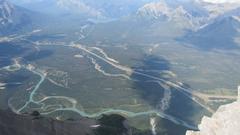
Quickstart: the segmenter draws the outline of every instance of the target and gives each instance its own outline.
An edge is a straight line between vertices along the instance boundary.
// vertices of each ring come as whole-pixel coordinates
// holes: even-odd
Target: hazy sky
[[[224,3],[224,2],[230,2],[233,3],[233,2],[240,2],[240,0],[203,0],[203,1],[207,1],[207,2],[213,2],[213,3]],[[21,2],[43,1],[43,0],[20,0]],[[11,1],[16,1],[16,0],[11,0]],[[146,2],[147,0],[145,0]],[[80,1],[80,0],[79,1]],[[117,1],[117,0],[116,0]],[[144,0],[143,0],[144,1]],[[149,1],[149,0],[148,0]]]
[[[240,3],[240,0],[201,0],[204,1],[214,3],[226,3],[224,2],[232,3],[236,3],[236,2]],[[49,1],[47,0],[9,0],[12,1],[19,4],[19,3],[23,3],[21,4],[26,3],[24,4],[28,3],[31,3],[43,1]],[[159,0],[142,0],[140,1],[145,2],[157,1]],[[87,0],[69,0],[72,1],[89,1]],[[111,0],[112,2],[116,1],[117,2],[122,0]],[[177,0],[180,1],[192,1],[190,0]],[[58,1],[68,1],[66,0],[55,0]],[[102,1],[100,0],[95,0],[98,1]],[[89,0],[92,1],[94,0]],[[104,1],[106,0],[102,0]],[[128,0],[126,0],[124,0],[126,1]],[[165,0],[167,1],[169,0]],[[132,0],[129,0],[130,1]]]
[[[240,0],[204,0],[204,1],[216,3],[220,3],[229,2],[233,3],[236,2],[240,2]]]

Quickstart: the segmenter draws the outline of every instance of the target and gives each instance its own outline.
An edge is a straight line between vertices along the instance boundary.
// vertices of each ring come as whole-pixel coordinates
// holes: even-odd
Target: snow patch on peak
[[[165,2],[152,2],[147,4],[146,4],[138,10],[137,14],[143,16],[150,16],[157,19],[158,18],[162,16],[169,16],[169,15],[171,11],[171,10],[167,5]]]
[[[198,28],[203,23],[205,18],[201,16],[197,16],[193,13],[187,10],[185,6],[187,5],[183,5],[179,4],[174,6],[166,2],[162,1],[159,2],[153,2],[146,4],[141,8],[138,10],[137,15],[141,17],[141,18],[154,19],[158,19],[168,21],[172,21],[176,23],[181,27],[193,29],[194,30]]]
[[[202,6],[209,12],[210,18],[214,18],[224,14],[225,13],[238,8],[239,6],[240,8],[240,3],[217,3],[219,4],[213,3],[202,3]]]
[[[173,10],[172,15],[174,17],[184,17],[190,19],[193,17],[182,7],[184,6],[181,6],[177,7],[177,8]]]
[[[231,17],[240,23],[240,16],[233,16]]]
[[[7,1],[5,0],[0,0],[0,25],[4,25],[10,23],[12,23],[12,19],[11,18],[13,13],[14,7],[14,6]]]

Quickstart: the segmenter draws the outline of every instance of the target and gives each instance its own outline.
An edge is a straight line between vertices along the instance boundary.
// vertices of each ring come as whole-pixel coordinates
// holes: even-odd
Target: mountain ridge
[[[2,25],[6,25],[10,23],[12,23],[13,12],[14,8],[13,5],[8,2],[9,1],[4,0],[0,0],[0,24]]]

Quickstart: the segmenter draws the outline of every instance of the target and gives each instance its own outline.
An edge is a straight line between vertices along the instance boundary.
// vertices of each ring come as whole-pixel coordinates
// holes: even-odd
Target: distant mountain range
[[[159,12],[161,15],[161,11],[164,14],[173,12],[175,9],[179,9],[181,7],[189,14],[195,17],[215,17],[225,13],[238,7],[239,7],[240,3],[222,3],[218,4],[214,3],[209,3],[199,0],[102,0],[98,1],[94,0],[10,0],[14,3],[25,8],[41,12],[54,13],[79,13],[91,16],[92,17],[106,17],[117,18],[133,14],[137,12],[142,14],[146,14],[146,11],[150,16],[152,14],[149,12],[154,12],[152,16],[157,17]]]
[[[72,14],[84,16],[89,18],[100,19],[118,19],[122,17],[131,16],[136,14],[144,19],[158,19],[162,20],[165,19],[169,21],[179,21],[184,23],[191,27],[201,27],[211,22],[216,18],[226,15],[240,7],[240,3],[208,3],[201,0],[103,0],[99,1],[93,0],[10,0],[14,3],[27,9],[39,12],[51,14],[59,14],[61,15]],[[235,14],[238,12],[235,10]]]
[[[15,31],[15,32],[24,27],[31,24],[31,14],[33,13],[23,8],[16,6],[8,1],[9,0],[0,0],[0,34],[6,34],[10,32],[11,31]]]
[[[212,23],[202,28],[195,32],[191,32],[188,34],[187,35],[185,39],[192,44],[196,45],[199,48],[206,50],[218,48],[223,49],[235,49],[240,47],[238,43],[237,44],[237,39],[239,39],[240,35],[240,20],[239,16],[225,16],[227,17],[222,17],[217,19]]]
[[[167,35],[173,35],[173,39],[180,39],[192,44],[199,48],[207,50],[212,49],[234,49],[239,48],[240,38],[240,3],[210,3],[198,0],[160,0],[162,1],[148,3],[143,6],[137,11],[136,16],[142,20],[147,20],[154,23],[149,25],[156,27],[151,30],[149,29],[153,27],[146,28],[154,33],[159,33],[160,38],[163,34],[170,33]],[[159,30],[156,32],[157,29],[161,29]]]
[[[147,4],[142,7],[138,10],[137,14],[143,18],[158,19],[165,19],[169,21],[173,20],[182,22],[183,24],[187,23],[188,25],[189,26],[198,29],[207,25],[215,21],[216,18],[220,18],[228,16],[236,15],[240,15],[239,9],[240,5],[240,3],[224,3],[220,4],[208,3],[202,1],[192,0],[181,1],[175,0],[168,0],[170,1],[164,0],[166,1],[152,2]]]
[[[39,12],[57,14],[75,14],[79,15],[79,14],[87,16],[94,18],[117,18],[131,14],[136,12],[138,8],[142,6],[146,3],[153,1],[154,0],[98,0],[100,1],[92,0],[13,0],[11,1],[18,5],[24,7],[28,9],[34,10]]]
[[[34,18],[40,18],[36,12],[43,13],[45,18],[49,15],[56,15],[65,20],[56,22],[67,22],[66,27],[71,27],[71,24],[79,22],[81,20],[93,20],[97,25],[93,31],[92,36],[101,39],[109,38],[109,40],[115,40],[119,41],[123,40],[149,42],[156,42],[163,41],[160,39],[183,39],[198,46],[213,48],[219,46],[223,48],[229,48],[236,47],[235,43],[240,41],[239,31],[240,3],[209,3],[199,0],[130,0],[103,0],[99,1],[91,0],[14,0],[10,1],[18,5],[16,6],[6,1],[8,0],[0,0],[0,34],[9,31],[15,31],[33,22]],[[101,32],[101,36],[93,33],[97,33]],[[99,21],[98,20],[112,20],[110,21]],[[44,21],[48,19],[40,19]],[[203,43],[204,40],[208,43]],[[115,32],[114,38],[112,37]],[[48,23],[51,21],[45,21]]]
[[[93,32],[93,36],[100,40],[104,38],[109,40],[126,41],[140,41],[143,43],[148,42],[156,43],[162,41],[162,40],[177,39],[187,38],[188,42],[193,43],[199,47],[199,43],[206,41],[206,45],[200,44],[203,46],[209,46],[209,48],[213,48],[222,45],[216,43],[221,41],[216,41],[216,37],[222,40],[228,38],[227,40],[229,45],[227,46],[235,46],[233,39],[237,35],[238,31],[238,27],[236,26],[236,18],[239,18],[240,14],[240,3],[209,3],[201,1],[195,0],[162,0],[157,2],[149,2],[138,8],[138,9],[135,13],[128,16],[115,21],[104,24],[99,25]],[[203,37],[211,39],[211,44],[209,45],[206,39],[204,40]],[[102,36],[96,35],[94,33],[100,33],[100,31]],[[229,19],[234,17],[235,19]],[[231,33],[231,39],[229,33]],[[222,30],[219,28],[223,27]],[[234,22],[233,24],[229,22]],[[217,30],[212,30],[215,28]]]

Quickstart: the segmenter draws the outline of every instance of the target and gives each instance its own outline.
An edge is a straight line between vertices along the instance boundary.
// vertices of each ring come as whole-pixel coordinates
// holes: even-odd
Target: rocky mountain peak
[[[207,117],[205,117],[203,118],[201,123],[199,126],[200,131],[195,131],[197,132],[191,131],[189,131],[185,134],[188,135],[239,135],[240,129],[239,130],[240,120],[240,109],[239,111],[240,105],[240,87],[238,87],[239,96],[237,101],[233,103],[221,106],[217,111],[211,118]]]
[[[137,14],[141,16],[149,16],[153,18],[157,18],[156,19],[159,17],[164,16],[171,16],[169,15],[171,11],[171,10],[165,2],[152,2],[150,3],[149,3],[145,5],[138,10]]]

